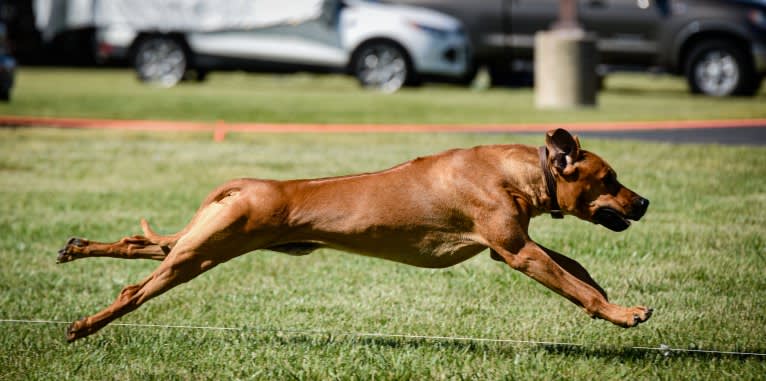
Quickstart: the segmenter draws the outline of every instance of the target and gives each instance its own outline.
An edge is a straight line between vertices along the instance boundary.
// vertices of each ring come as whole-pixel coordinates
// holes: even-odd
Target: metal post
[[[566,108],[588,106],[595,106],[597,101],[596,73],[595,71],[598,60],[595,35],[586,33],[578,20],[578,0],[559,0],[559,19],[551,26],[551,30],[537,32],[535,39],[535,81],[535,101],[538,108]]]

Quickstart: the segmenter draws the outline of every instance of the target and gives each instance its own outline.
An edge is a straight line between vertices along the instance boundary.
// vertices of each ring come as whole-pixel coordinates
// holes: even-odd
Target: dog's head
[[[550,130],[546,135],[547,161],[556,183],[559,205],[564,212],[606,227],[614,231],[622,231],[630,227],[630,220],[638,221],[647,211],[649,201],[621,184],[614,169],[600,157],[580,148],[579,140],[564,129]]]

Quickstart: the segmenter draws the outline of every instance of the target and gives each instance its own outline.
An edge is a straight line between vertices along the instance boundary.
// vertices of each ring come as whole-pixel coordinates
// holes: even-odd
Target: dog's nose
[[[642,197],[639,197],[634,200],[633,207],[633,212],[630,218],[637,221],[641,219],[647,211],[649,204],[649,200]]]

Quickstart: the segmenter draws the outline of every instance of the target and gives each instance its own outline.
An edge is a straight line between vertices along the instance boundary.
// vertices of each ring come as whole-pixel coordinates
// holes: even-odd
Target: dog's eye
[[[604,184],[608,187],[609,187],[613,186],[617,184],[617,178],[615,173],[610,171],[607,174],[602,180]]]

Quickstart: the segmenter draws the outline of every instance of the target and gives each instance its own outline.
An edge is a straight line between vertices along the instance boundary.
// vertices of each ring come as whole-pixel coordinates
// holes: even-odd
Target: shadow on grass
[[[766,356],[760,355],[766,352],[766,348],[750,349],[745,352],[741,353],[710,351],[701,351],[677,349],[672,350],[668,349],[654,348],[622,347],[587,347],[571,346],[569,347],[556,345],[554,346],[540,346],[541,350],[551,354],[556,354],[577,357],[592,357],[608,359],[637,360],[644,360],[661,358],[676,359],[732,359],[745,360],[749,359],[766,360]]]
[[[688,96],[692,94],[686,89],[664,88],[651,89],[640,87],[616,86],[609,86],[604,88],[601,92],[610,94],[626,96],[644,96],[655,95],[678,96]]]
[[[261,334],[252,334],[257,340],[274,341],[284,345],[305,345],[314,347],[339,346],[358,346],[381,347],[393,349],[415,349],[432,350],[447,349],[465,352],[491,353],[497,355],[512,356],[519,352],[529,351],[569,357],[627,360],[648,360],[664,358],[671,359],[732,359],[745,360],[749,359],[766,360],[766,348],[753,348],[744,350],[740,353],[676,349],[668,348],[656,348],[589,346],[565,343],[509,342],[487,342],[464,340],[422,338],[378,337],[363,337],[351,335],[335,335],[329,334],[293,334],[265,337]]]

